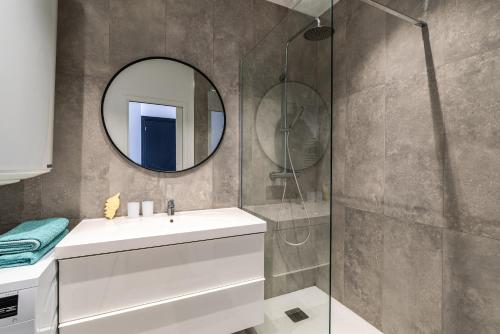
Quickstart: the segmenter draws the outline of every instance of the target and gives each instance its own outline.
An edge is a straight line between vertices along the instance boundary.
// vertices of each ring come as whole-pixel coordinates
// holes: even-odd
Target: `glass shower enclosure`
[[[332,67],[332,1],[302,0],[287,15],[256,47],[243,57],[241,64],[241,208],[263,219],[268,223],[265,238],[265,323],[250,331],[259,334],[292,334],[308,333],[321,334],[330,332],[330,309],[331,199]]]

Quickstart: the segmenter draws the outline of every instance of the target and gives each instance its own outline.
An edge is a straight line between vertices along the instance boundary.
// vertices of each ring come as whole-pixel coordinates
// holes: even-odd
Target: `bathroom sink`
[[[190,242],[213,239],[256,233],[262,233],[266,231],[266,222],[238,208],[219,209],[178,212],[172,217],[165,214],[157,214],[153,216],[135,218],[119,217],[112,220],[103,219],[88,219],[81,222],[56,246],[55,253],[56,259],[61,259],[100,254]]]
[[[195,334],[202,328],[204,333],[232,333],[264,323],[264,251],[266,222],[238,208],[221,209],[179,212],[172,216],[160,214],[149,217],[84,220],[63,239],[55,249],[59,272],[59,312],[58,317],[60,334],[105,333],[172,333]]]

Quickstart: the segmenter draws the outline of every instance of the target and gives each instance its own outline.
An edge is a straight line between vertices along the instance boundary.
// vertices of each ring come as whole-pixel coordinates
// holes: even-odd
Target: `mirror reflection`
[[[257,110],[255,122],[258,141],[266,156],[278,166],[284,167],[292,162],[295,169],[302,170],[315,165],[323,156],[329,146],[330,130],[330,122],[329,109],[318,93],[307,85],[297,82],[287,82],[278,84],[269,89],[261,100]],[[287,107],[285,110],[283,101],[285,96],[287,97]],[[283,163],[286,158],[287,164]],[[285,87],[287,90],[285,95]]]
[[[163,58],[148,58],[128,65],[115,75],[108,85],[103,98],[102,109],[103,122],[107,133],[114,146],[128,159],[138,165],[151,170],[166,172],[182,171],[193,167],[201,163],[213,154],[221,142],[225,126],[225,114],[222,100],[215,87],[205,75],[198,70],[179,61]]]

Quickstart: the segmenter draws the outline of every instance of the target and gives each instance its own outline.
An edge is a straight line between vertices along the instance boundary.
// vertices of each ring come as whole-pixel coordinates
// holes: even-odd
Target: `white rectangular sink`
[[[266,222],[238,208],[218,209],[180,212],[171,217],[164,214],[157,214],[151,217],[130,218],[124,217],[119,217],[112,220],[103,219],[92,219],[84,220],[75,228],[56,246],[55,253],[56,259],[63,259],[132,250],[137,249],[169,245],[206,240],[266,232]]]

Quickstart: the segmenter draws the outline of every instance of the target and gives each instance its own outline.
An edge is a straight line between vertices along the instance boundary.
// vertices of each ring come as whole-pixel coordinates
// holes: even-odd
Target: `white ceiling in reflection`
[[[285,7],[290,8],[314,17],[319,16],[325,12],[326,10],[330,8],[331,0],[267,0],[269,1]],[[334,4],[340,0],[333,0]]]

